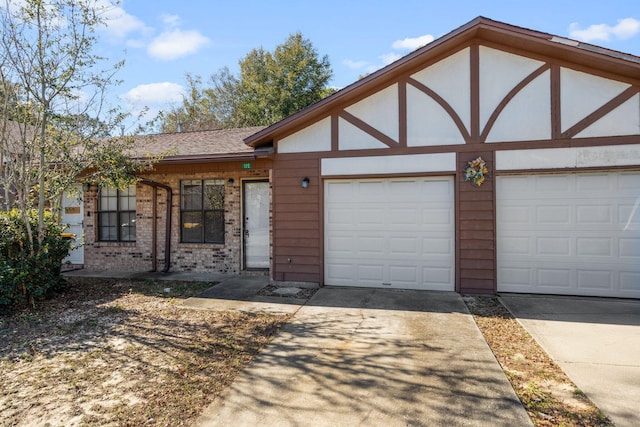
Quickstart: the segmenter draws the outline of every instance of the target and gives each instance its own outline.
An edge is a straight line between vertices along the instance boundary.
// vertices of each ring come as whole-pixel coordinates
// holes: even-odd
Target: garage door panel
[[[325,180],[325,283],[329,285],[379,287],[411,289],[454,290],[454,197],[452,177],[343,180]],[[351,215],[341,212],[340,221],[332,221],[331,215],[336,209],[350,211]],[[333,197],[333,188],[339,188],[339,197]],[[344,219],[351,219],[351,224],[347,223]],[[351,275],[347,271],[348,267],[352,269]],[[343,197],[349,193],[348,201]],[[340,239],[351,239],[347,243]],[[348,185],[350,190],[344,188]]]
[[[498,291],[513,292],[550,293],[640,298],[640,172],[612,172],[602,173],[496,177]]]
[[[571,245],[571,239],[567,237],[540,237],[536,239],[536,255],[543,256],[553,255],[554,256],[572,256]]]
[[[638,292],[640,292],[640,272],[630,271],[621,271],[620,274],[620,289],[626,292],[630,296],[637,295]]]
[[[636,258],[640,258],[640,238],[624,238],[619,240],[619,256],[621,257]]]

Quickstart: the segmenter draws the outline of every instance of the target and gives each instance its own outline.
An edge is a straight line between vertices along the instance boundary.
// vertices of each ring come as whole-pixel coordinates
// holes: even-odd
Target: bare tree
[[[37,239],[40,244],[43,238],[45,208],[55,206],[61,194],[73,184],[82,171],[93,170],[92,180],[106,179],[118,183],[127,179],[133,166],[126,155],[134,139],[123,137],[106,138],[113,130],[118,129],[125,116],[116,109],[106,109],[106,94],[108,89],[118,83],[113,76],[124,63],[106,64],[106,60],[95,53],[96,29],[105,24],[104,17],[110,4],[97,0],[0,0],[0,19],[2,26],[0,41],[2,71],[0,75],[0,119],[2,172],[0,186],[4,186],[5,200],[9,191],[14,191],[14,205],[23,212],[28,229],[27,210],[38,208],[38,222]],[[29,239],[33,247],[34,237],[28,228]]]

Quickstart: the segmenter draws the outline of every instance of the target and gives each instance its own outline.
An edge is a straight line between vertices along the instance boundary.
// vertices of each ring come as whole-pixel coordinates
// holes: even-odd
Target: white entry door
[[[245,268],[269,268],[270,264],[269,235],[269,222],[270,188],[268,182],[256,181],[243,181],[243,196],[244,204],[243,208],[244,218],[244,252]]]
[[[84,265],[84,257],[83,236],[84,232],[83,227],[83,212],[82,189],[79,185],[72,191],[64,192],[62,202],[62,224],[69,226],[64,231],[75,235],[75,240],[72,244],[73,249],[69,255],[62,262],[77,265]]]
[[[328,285],[453,291],[455,286],[454,217],[454,177],[423,177],[416,178],[361,179],[351,180],[326,180],[324,187],[324,226],[325,235],[324,282]]]
[[[496,182],[498,291],[508,292],[539,293],[640,298],[640,172],[611,172],[537,175],[499,176]]]

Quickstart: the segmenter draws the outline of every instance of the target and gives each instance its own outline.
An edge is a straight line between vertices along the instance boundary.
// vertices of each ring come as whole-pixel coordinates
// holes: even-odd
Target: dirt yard
[[[201,412],[234,378],[237,374],[274,335],[288,317],[276,315],[186,310],[176,307],[186,298],[211,287],[213,283],[164,282],[119,280],[74,279],[68,290],[49,301],[40,302],[36,310],[26,310],[10,315],[0,315],[0,426],[53,426],[100,425],[135,426],[146,425],[171,426],[190,425]]]
[[[0,426],[141,426],[171,426],[190,425],[205,408],[273,337],[289,317],[280,315],[188,310],[177,306],[185,299],[211,287],[214,283],[188,282],[165,282],[72,278],[69,288],[51,300],[38,303],[37,309],[27,309],[11,314],[0,314]],[[612,426],[610,422],[566,376],[494,297],[465,296],[464,299],[481,331],[536,426]]]

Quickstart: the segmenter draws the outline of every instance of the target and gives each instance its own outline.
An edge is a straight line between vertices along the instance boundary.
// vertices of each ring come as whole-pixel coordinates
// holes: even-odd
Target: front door
[[[62,262],[77,265],[84,265],[84,249],[82,245],[83,241],[83,211],[82,190],[79,185],[74,191],[65,191],[63,195],[62,204],[62,213],[61,222],[69,227],[63,231],[75,234],[75,240],[72,244],[72,250],[68,256]]]
[[[270,265],[269,234],[269,219],[270,191],[269,182],[257,181],[243,181],[244,219],[244,267],[248,269],[268,269]]]

